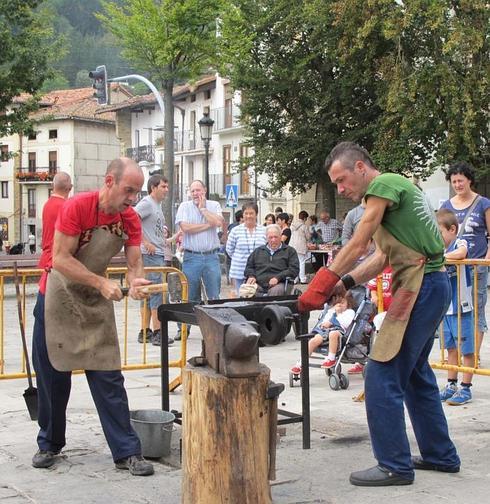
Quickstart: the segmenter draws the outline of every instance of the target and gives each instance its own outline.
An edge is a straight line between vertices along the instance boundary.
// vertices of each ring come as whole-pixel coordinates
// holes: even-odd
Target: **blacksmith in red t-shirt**
[[[119,283],[106,277],[105,271],[112,257],[124,247],[128,270],[129,295],[134,299],[142,299],[146,296],[136,288],[151,283],[144,278],[144,270],[140,251],[141,227],[139,218],[132,207],[144,181],[143,172],[133,160],[126,158],[113,160],[108,166],[102,188],[98,191],[78,194],[66,201],[56,221],[51,263],[48,253],[45,267],[53,266],[42,283],[34,312],[35,320],[33,339],[33,361],[36,372],[39,398],[39,433],[37,439],[39,449],[32,461],[34,468],[46,468],[52,466],[61,450],[65,446],[66,410],[71,384],[71,370],[83,368],[117,469],[128,469],[132,475],[153,475],[153,466],[142,458],[140,441],[130,424],[128,402],[122,374],[113,302],[121,300],[123,296]]]

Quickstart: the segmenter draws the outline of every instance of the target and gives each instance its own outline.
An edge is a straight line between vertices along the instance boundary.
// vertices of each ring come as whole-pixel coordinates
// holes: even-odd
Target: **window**
[[[223,148],[223,195],[225,192],[225,187],[227,184],[231,184],[231,145],[224,145]]]
[[[8,160],[8,151],[9,153],[8,145],[0,145],[0,162],[7,162]]]
[[[137,150],[140,146],[140,131],[136,129],[135,132],[135,146]]]
[[[192,181],[193,181],[195,177],[194,170],[194,162],[192,161],[188,161],[188,185],[190,185]]]
[[[232,92],[230,84],[226,84],[224,87],[224,128],[232,128]]]
[[[192,94],[190,97],[190,101],[193,102],[197,101],[196,100],[196,94]]]
[[[35,132],[30,132],[28,136],[28,140],[36,140],[37,136],[37,133]]]
[[[29,171],[34,172],[36,171],[36,153],[34,152],[29,152],[28,155],[28,163]]]
[[[5,199],[8,198],[8,181],[2,181],[1,184],[1,197]]]
[[[57,151],[49,151],[48,156],[49,154],[49,173],[52,174],[56,174],[57,170]]]
[[[249,147],[244,144],[240,144],[240,190],[241,194],[246,195],[250,195],[250,176],[248,164],[249,162]]]
[[[28,189],[28,217],[33,218],[37,217],[36,216],[36,189]]]
[[[190,122],[189,143],[189,149],[191,150],[196,149],[196,111],[194,110],[190,112]]]
[[[211,90],[209,89],[210,90],[205,90],[204,93],[204,99],[207,100],[211,99]]]
[[[49,139],[57,139],[58,137],[57,129],[53,129],[49,130]]]

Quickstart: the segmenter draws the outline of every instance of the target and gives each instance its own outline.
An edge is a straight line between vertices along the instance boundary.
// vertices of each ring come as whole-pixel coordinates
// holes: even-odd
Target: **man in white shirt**
[[[201,180],[194,180],[190,186],[191,201],[181,202],[176,215],[176,224],[184,234],[183,239],[184,256],[182,269],[187,278],[189,287],[189,301],[196,302],[201,301],[201,280],[204,286],[205,294],[208,299],[218,299],[220,294],[221,274],[218,252],[220,245],[218,235],[218,229],[224,227],[224,221],[221,208],[218,202],[206,199],[206,188]],[[178,334],[176,339],[180,339]]]

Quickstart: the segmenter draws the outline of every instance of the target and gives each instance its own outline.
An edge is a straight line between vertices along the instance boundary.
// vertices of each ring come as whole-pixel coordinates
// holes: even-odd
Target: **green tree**
[[[32,95],[31,99],[15,104],[11,114],[0,113],[0,136],[21,133],[29,130],[31,126],[28,116],[36,107],[36,95],[46,78],[50,77],[51,71],[49,66],[55,45],[52,32],[49,26],[48,14],[42,10],[37,10],[42,1],[37,0],[4,0],[0,5],[0,38],[1,42],[0,61],[0,112],[4,112],[13,103],[13,99],[23,93]]]
[[[174,108],[172,100],[173,89],[176,82],[197,78],[214,63],[216,52],[216,22],[221,6],[221,0],[122,0],[118,2],[102,2],[104,14],[98,16],[123,48],[122,54],[135,69],[147,77],[159,88],[163,90],[165,108],[164,112],[165,146],[164,156],[165,172],[170,181],[172,194],[174,190]],[[166,198],[165,214],[168,222],[171,222],[171,208],[174,198]]]
[[[382,169],[426,176],[437,166],[458,157],[468,158],[480,166],[488,161],[488,11],[483,0],[402,1],[380,0],[232,0],[233,7],[223,15],[221,30],[222,72],[229,74],[234,88],[242,90],[245,97],[242,112],[250,143],[254,145],[256,170],[270,175],[272,184],[277,188],[289,183],[293,190],[300,191],[317,182],[323,183],[327,180],[322,171],[325,154],[340,140],[355,140],[369,149]]]

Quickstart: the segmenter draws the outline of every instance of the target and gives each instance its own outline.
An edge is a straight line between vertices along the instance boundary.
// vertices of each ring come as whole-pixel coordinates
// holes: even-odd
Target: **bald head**
[[[61,171],[56,174],[53,179],[53,193],[67,198],[72,186],[71,178],[69,174],[65,172]]]
[[[115,183],[118,184],[124,175],[128,172],[134,174],[138,173],[144,176],[143,171],[135,161],[129,158],[125,157],[120,157],[110,162],[108,166],[106,171],[106,175],[113,175]]]

